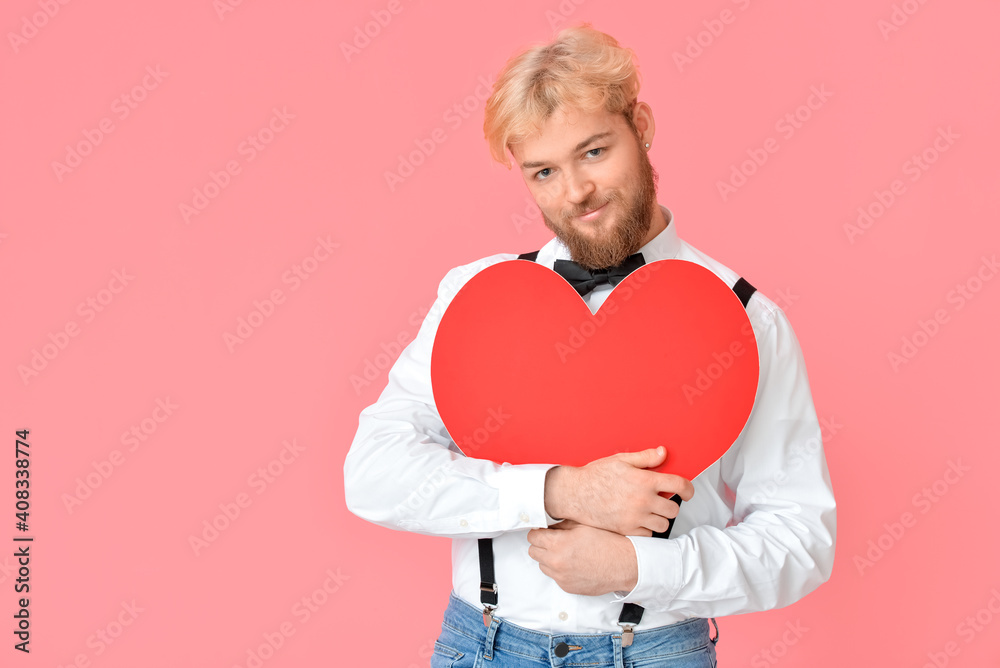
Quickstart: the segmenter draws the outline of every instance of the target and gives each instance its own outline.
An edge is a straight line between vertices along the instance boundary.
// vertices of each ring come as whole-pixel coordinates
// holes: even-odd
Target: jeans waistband
[[[622,632],[581,634],[567,633],[549,634],[525,628],[504,620],[502,616],[495,616],[490,628],[484,625],[482,610],[471,605],[452,592],[444,617],[444,630],[454,632],[478,643],[487,643],[487,656],[495,652],[506,652],[541,661],[551,661],[551,665],[583,665],[603,662],[612,652],[618,661],[633,661],[666,658],[704,650],[708,645],[714,645],[715,639],[711,638],[707,619],[693,618],[675,624],[647,629],[635,628],[633,642],[629,647],[621,647]],[[557,651],[560,644],[567,646]]]

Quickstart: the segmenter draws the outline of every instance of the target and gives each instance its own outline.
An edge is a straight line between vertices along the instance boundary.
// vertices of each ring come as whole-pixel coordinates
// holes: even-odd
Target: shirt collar
[[[680,253],[681,242],[677,233],[676,226],[672,212],[665,206],[659,205],[662,213],[667,222],[666,227],[651,240],[636,252],[641,252],[645,263],[665,259],[674,259]],[[556,237],[553,241],[555,245],[555,259],[571,259],[568,248]]]

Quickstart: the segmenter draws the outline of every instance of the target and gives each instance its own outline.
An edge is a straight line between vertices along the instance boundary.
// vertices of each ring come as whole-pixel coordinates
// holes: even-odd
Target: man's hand
[[[621,535],[651,536],[653,532],[664,532],[679,512],[679,505],[668,498],[676,493],[685,501],[693,497],[694,487],[690,481],[679,476],[646,470],[661,465],[667,456],[663,446],[634,453],[620,453],[594,461],[582,467],[554,467],[546,473],[544,500],[546,511],[550,516],[561,519],[570,519],[585,525],[614,532]]]
[[[629,591],[634,588],[638,577],[637,558],[631,542],[628,538],[615,533],[579,524],[570,519],[547,529],[533,529],[528,532],[529,555],[538,562],[542,572],[553,579],[567,593],[585,595],[600,595],[615,591]]]

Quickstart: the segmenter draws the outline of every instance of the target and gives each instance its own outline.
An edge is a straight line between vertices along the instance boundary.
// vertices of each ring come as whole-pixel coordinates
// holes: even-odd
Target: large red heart
[[[528,260],[498,262],[474,275],[455,296],[441,319],[432,350],[431,377],[436,406],[450,435],[465,455],[513,464],[542,463],[579,466],[611,454],[665,445],[669,455],[659,470],[693,478],[724,455],[742,431],[754,403],[758,379],[758,350],[746,311],[732,289],[705,267],[683,260],[659,260],[638,268],[616,287],[594,315],[572,286],[554,271]]]

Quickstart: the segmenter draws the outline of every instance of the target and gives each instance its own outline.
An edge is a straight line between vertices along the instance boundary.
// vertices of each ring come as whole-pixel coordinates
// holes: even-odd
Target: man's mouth
[[[600,216],[603,210],[606,207],[607,203],[606,201],[605,203],[599,207],[579,216],[575,216],[575,219],[587,222],[591,221]]]

